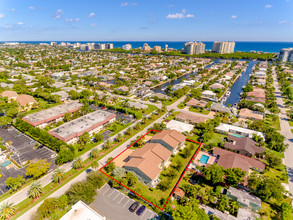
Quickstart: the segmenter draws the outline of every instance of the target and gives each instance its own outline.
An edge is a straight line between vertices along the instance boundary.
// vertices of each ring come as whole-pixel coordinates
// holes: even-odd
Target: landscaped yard
[[[189,110],[189,111],[202,114],[207,115],[208,115],[210,111],[208,110],[197,108],[190,107]]]
[[[293,121],[291,120],[289,120],[289,124],[292,128],[293,126]]]
[[[280,130],[280,123],[278,115],[268,114],[267,113],[264,119],[265,124],[278,130]]]
[[[225,137],[226,137],[228,136],[216,133],[212,133],[212,138],[211,138],[204,144],[210,144],[217,145],[219,143],[223,142]]]

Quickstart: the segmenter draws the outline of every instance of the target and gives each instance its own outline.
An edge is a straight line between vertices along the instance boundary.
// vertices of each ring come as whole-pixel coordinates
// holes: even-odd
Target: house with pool
[[[215,128],[216,131],[220,133],[229,134],[236,137],[247,137],[252,138],[254,134],[264,139],[265,141],[265,137],[264,133],[257,131],[232,125],[223,123],[219,123],[221,124],[219,126]]]

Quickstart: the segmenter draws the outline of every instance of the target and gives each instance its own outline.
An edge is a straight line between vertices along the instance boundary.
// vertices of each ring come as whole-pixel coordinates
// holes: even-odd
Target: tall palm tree
[[[119,98],[117,97],[113,97],[114,107],[116,112],[116,105],[119,100]]]
[[[93,169],[97,169],[99,166],[99,164],[97,160],[96,160],[92,162],[91,166]]]
[[[55,183],[59,183],[63,180],[64,176],[64,169],[60,168],[59,168],[55,170],[53,176],[53,180]]]
[[[90,157],[94,159],[96,159],[97,158],[99,154],[99,150],[96,148],[92,149],[92,151],[90,153]]]
[[[0,219],[8,219],[13,215],[15,214],[15,209],[13,203],[5,202],[0,206]]]
[[[36,181],[34,182],[30,185],[28,195],[29,193],[29,197],[32,197],[34,199],[40,197],[43,191],[43,190],[39,181]]]
[[[77,157],[73,163],[73,167],[76,169],[79,169],[83,167],[82,161],[80,157],[78,157],[78,159]]]

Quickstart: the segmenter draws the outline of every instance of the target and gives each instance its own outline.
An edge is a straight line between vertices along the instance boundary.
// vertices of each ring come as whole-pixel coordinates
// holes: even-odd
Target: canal
[[[247,85],[247,84],[249,80],[251,72],[252,74],[252,70],[253,66],[258,62],[254,61],[249,61],[246,71],[243,73],[242,74],[233,85],[231,88],[230,92],[231,92],[225,104],[226,106],[229,104],[233,105],[232,106],[236,103],[238,104],[240,100],[241,93],[243,92],[242,87]]]
[[[173,80],[167,82],[162,84],[163,85],[158,86],[153,89],[152,90],[156,93],[161,93],[165,94],[165,90],[169,85],[173,86],[180,83],[183,80],[181,79],[185,79],[189,77],[190,76],[195,76],[197,74],[197,70],[196,72],[193,72],[185,75]],[[212,63],[206,66],[205,65],[205,69],[209,69],[211,66],[220,62],[220,59],[215,59]]]

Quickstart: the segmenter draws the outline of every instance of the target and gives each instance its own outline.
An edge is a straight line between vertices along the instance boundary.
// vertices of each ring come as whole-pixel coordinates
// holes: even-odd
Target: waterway
[[[252,71],[253,66],[258,62],[253,61],[249,61],[247,68],[245,72],[242,72],[242,76],[239,77],[236,82],[232,86],[230,91],[231,93],[226,102],[225,105],[231,104],[233,106],[236,102],[237,104],[239,103],[241,94],[243,91],[242,87],[247,85],[251,74],[253,70]]]
[[[166,94],[165,90],[169,85],[173,86],[180,83],[182,80],[187,78],[191,76],[195,76],[197,73],[197,71],[195,71],[179,77],[175,79],[162,84],[158,86],[153,89],[152,89],[155,93],[159,93]]]
[[[165,90],[169,85],[173,86],[180,83],[183,80],[181,79],[185,79],[191,76],[195,76],[197,74],[197,70],[196,72],[192,72],[178,78],[167,82],[162,84],[163,85],[158,86],[153,89],[152,89],[155,93],[159,93],[166,94],[165,91]],[[215,59],[212,63],[206,66],[205,65],[205,69],[209,69],[211,66],[220,62],[220,59]]]

